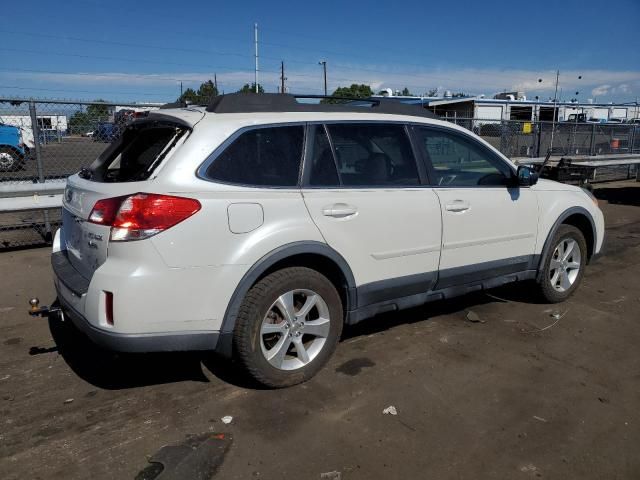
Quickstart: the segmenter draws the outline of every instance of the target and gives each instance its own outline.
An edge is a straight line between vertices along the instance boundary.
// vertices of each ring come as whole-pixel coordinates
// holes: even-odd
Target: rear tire
[[[317,271],[303,267],[291,267],[274,272],[259,281],[249,290],[239,310],[234,333],[234,347],[240,361],[248,373],[258,382],[268,387],[279,388],[301,383],[311,378],[321,369],[331,356],[335,349],[343,328],[343,309],[340,296],[332,283]]]
[[[582,280],[588,254],[586,241],[581,231],[574,226],[562,224],[558,229],[551,241],[551,248],[542,266],[541,278],[538,284],[539,292],[544,300],[550,303],[559,303],[570,297],[578,287]]]

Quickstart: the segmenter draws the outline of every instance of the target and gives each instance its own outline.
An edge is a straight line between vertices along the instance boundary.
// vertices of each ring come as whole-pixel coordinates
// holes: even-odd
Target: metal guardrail
[[[49,238],[59,216],[56,209],[60,206],[66,178],[92,162],[118,134],[120,128],[139,111],[157,108],[159,104],[137,103],[83,102],[56,100],[41,100],[0,97],[0,123],[19,129],[28,150],[15,166],[8,166],[0,161],[0,248],[41,243]],[[627,124],[581,124],[555,122],[553,155],[640,153],[640,126]],[[535,157],[544,155],[551,145],[552,122],[530,122],[524,121],[450,117],[443,119],[472,130],[509,157]],[[627,178],[628,172],[617,172],[614,167],[608,167],[614,173],[612,178]]]
[[[0,238],[0,248],[39,244],[50,240],[52,232],[57,226],[62,197],[67,177],[93,161],[118,134],[119,128],[141,111],[157,108],[158,104],[139,103],[81,102],[57,100],[41,100],[0,97],[0,123],[5,131],[17,130],[21,140],[14,145],[0,145]]]

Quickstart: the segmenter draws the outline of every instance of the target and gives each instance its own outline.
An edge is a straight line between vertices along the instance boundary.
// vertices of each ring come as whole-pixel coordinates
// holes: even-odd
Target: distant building
[[[492,98],[487,98],[483,95],[478,96],[456,97],[447,96],[431,97],[384,95],[386,97],[392,97],[404,103],[421,105],[442,117],[476,119],[476,124],[489,123],[504,120],[533,121],[553,121],[554,117],[556,121],[567,121],[574,118],[578,115],[590,121],[627,121],[640,118],[640,106],[636,103],[625,103],[617,104],[611,103],[575,102],[561,102],[545,101],[528,99],[523,92],[505,92],[497,94]]]
[[[628,121],[633,119],[640,118],[640,106],[634,103],[625,104],[599,103],[561,102],[530,100],[519,91],[520,99],[512,93],[500,94],[498,98],[489,99],[481,97],[447,98],[429,100],[424,106],[437,114],[446,117],[472,118],[482,121],[515,120],[522,121],[553,121],[555,116],[555,121],[568,121],[576,115],[580,115],[590,121]]]

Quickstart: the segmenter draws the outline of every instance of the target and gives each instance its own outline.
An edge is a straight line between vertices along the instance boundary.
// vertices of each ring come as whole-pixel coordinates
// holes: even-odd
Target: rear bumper
[[[58,299],[66,319],[70,320],[75,326],[97,344],[107,349],[120,352],[151,352],[174,351],[215,350],[218,343],[219,331],[182,331],[139,333],[125,333],[108,330],[94,324],[80,312],[86,305],[87,296],[90,291],[90,282],[77,271],[70,262],[65,251],[54,251],[51,257],[51,262],[55,277],[55,285]],[[150,308],[148,314],[153,315]]]
[[[219,332],[179,332],[144,334],[127,334],[112,332],[93,326],[87,319],[74,309],[72,305],[58,291],[58,298],[66,319],[70,320],[75,326],[97,344],[107,349],[120,352],[140,353],[145,352],[180,351],[205,350],[215,350],[218,342]]]

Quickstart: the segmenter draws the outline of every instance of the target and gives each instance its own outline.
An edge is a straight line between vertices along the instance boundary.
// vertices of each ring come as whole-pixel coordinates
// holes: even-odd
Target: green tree
[[[201,101],[208,103],[215,97],[219,95],[218,89],[212,80],[208,80],[200,85],[197,94]]]
[[[401,91],[401,95],[404,96],[415,96],[414,94],[410,92],[410,90],[406,87]]]
[[[75,112],[69,119],[69,130],[71,134],[80,135],[96,129],[98,122],[109,120],[109,106],[102,104],[90,104],[83,111],[82,109]],[[101,98],[94,102],[105,102]]]
[[[256,86],[255,82],[254,82],[250,84],[249,83],[245,84],[239,91],[238,89],[238,93],[256,93]],[[258,91],[257,93],[264,93],[264,89],[262,85],[258,84]]]
[[[91,104],[87,106],[86,112],[89,117],[95,119],[99,121],[107,121],[109,116],[109,109],[108,105],[100,104]],[[105,100],[99,99],[94,102],[105,102]]]
[[[213,81],[209,79],[200,85],[197,91],[192,88],[187,88],[177,100],[179,102],[184,102],[192,104],[207,104],[215,97],[219,94],[216,86]]]
[[[433,88],[427,91],[425,96],[429,97],[433,97],[437,96],[438,90],[437,88]]]
[[[455,92],[457,93],[453,93],[452,96],[453,98],[457,98],[469,96],[466,93],[462,92]]]
[[[333,92],[331,96],[337,97],[350,98],[368,98],[373,95],[373,91],[369,85],[361,84],[353,84],[349,87],[339,87]],[[328,99],[323,99],[321,103],[340,103],[340,100]]]
[[[178,99],[178,102],[183,103],[197,104],[198,102],[198,95],[197,93],[194,89],[190,88],[185,89],[182,94]]]

